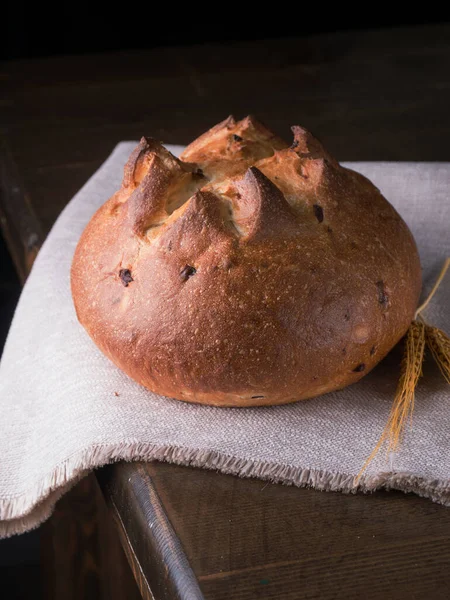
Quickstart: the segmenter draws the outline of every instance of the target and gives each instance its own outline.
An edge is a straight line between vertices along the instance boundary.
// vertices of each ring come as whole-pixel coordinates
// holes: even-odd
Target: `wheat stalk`
[[[415,320],[411,324],[407,332],[404,355],[401,368],[401,373],[394,400],[387,423],[374,449],[365,462],[355,481],[356,485],[369,464],[377,454],[387,439],[388,441],[387,452],[395,451],[399,445],[408,417],[411,417],[414,409],[415,389],[422,372],[422,365],[425,346],[425,326],[423,322]]]
[[[415,397],[415,389],[422,372],[422,366],[426,343],[431,353],[446,381],[450,384],[450,337],[440,329],[426,324],[420,313],[427,307],[443,279],[450,265],[450,258],[447,258],[437,279],[428,297],[415,313],[415,317],[408,330],[406,337],[404,356],[402,362],[401,373],[395,396],[388,420],[380,438],[371,454],[366,460],[355,480],[355,486],[358,484],[365,470],[387,440],[388,442],[387,453],[397,450],[403,434],[407,419],[413,416]]]
[[[450,337],[443,331],[433,326],[425,325],[425,333],[427,345],[443,376],[450,385]]]

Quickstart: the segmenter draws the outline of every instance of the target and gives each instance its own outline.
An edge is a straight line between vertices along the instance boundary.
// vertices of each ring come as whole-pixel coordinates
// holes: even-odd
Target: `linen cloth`
[[[123,166],[136,143],[121,142],[95,175],[84,186],[62,212],[40,252],[20,298],[0,365],[0,537],[23,532],[38,525],[50,515],[57,499],[82,476],[99,465],[118,460],[164,460],[180,464],[217,469],[223,472],[327,490],[355,491],[354,478],[375,445],[385,425],[394,395],[400,369],[401,351],[398,347],[373,371],[356,384],[326,396],[281,407],[234,409],[193,405],[158,396],[137,385],[104,357],[77,321],[71,297],[69,279],[71,261],[79,236],[94,212],[120,185]],[[382,450],[371,464],[357,488],[363,491],[387,488],[411,491],[450,506],[450,389],[429,356],[418,388],[412,429],[407,430],[400,451],[388,457]],[[417,241],[422,261],[425,293],[432,285],[446,256],[450,256],[450,163],[351,163],[347,165],[370,178],[404,217]],[[429,322],[450,332],[450,273],[424,315]],[[176,154],[181,147],[169,147]]]

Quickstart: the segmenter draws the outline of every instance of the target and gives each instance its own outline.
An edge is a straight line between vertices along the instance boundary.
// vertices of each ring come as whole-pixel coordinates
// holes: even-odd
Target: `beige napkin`
[[[100,353],[76,320],[69,287],[69,269],[77,240],[93,212],[118,188],[124,164],[135,143],[121,143],[98,171],[63,211],[41,250],[21,296],[0,365],[0,537],[34,528],[50,515],[57,498],[89,470],[111,461],[156,459],[219,470],[223,472],[327,490],[353,491],[353,480],[373,448],[385,424],[395,391],[401,355],[398,349],[358,384],[316,399],[282,407],[242,409],[223,409],[186,404],[152,394],[130,380]],[[450,390],[430,358],[425,364],[424,375],[418,387],[413,427],[407,431],[400,452],[388,457],[382,451],[368,468],[359,489],[372,490],[383,487],[412,491],[450,506]],[[408,222],[418,243],[424,271],[425,288],[433,282],[445,256],[450,256],[450,164],[356,163],[350,166],[370,177]],[[450,332],[450,279],[448,275],[425,315],[434,324]]]

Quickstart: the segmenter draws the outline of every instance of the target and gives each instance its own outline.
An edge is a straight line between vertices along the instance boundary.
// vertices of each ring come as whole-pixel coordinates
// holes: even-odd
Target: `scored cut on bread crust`
[[[78,319],[101,350],[130,377],[158,394],[183,400],[223,406],[242,406],[280,404],[313,397],[356,382],[373,368],[404,335],[414,315],[421,287],[421,268],[415,242],[406,224],[374,185],[362,175],[341,166],[306,129],[294,126],[294,140],[290,146],[250,116],[237,122],[231,116],[198,138],[177,158],[154,139],[143,138],[126,163],[121,189],[98,210],[81,236],[72,264],[71,286]]]

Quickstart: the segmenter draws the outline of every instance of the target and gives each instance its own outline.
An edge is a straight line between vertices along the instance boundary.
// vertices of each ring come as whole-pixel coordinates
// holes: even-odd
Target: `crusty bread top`
[[[340,166],[311,134],[300,127],[293,127],[294,140],[290,146],[249,116],[238,123],[231,116],[189,145],[178,160],[154,139],[143,138],[126,165],[121,189],[95,214],[79,242],[72,268],[72,289],[78,317],[100,348],[133,378],[158,393],[191,401],[233,406],[280,403],[311,397],[352,383],[369,371],[404,334],[414,314],[421,286],[420,265],[414,240],[402,219],[371,182],[359,174]]]

